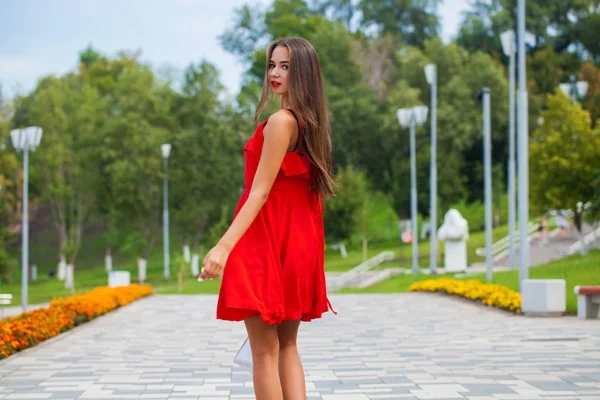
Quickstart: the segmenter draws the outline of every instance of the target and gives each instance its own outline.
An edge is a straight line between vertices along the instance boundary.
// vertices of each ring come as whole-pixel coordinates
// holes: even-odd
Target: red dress
[[[248,229],[231,251],[226,264],[219,294],[216,313],[217,319],[239,321],[258,315],[265,323],[278,324],[285,320],[297,320],[308,321],[319,317],[330,308],[335,314],[327,297],[324,267],[324,235],[321,196],[310,190],[311,164],[307,157],[296,150],[287,152],[267,200]],[[245,190],[241,196],[234,215],[234,219],[246,201],[257,169],[263,146],[263,130],[268,120],[259,125],[254,134],[244,146],[245,168]],[[298,144],[301,140],[302,130],[300,126]]]

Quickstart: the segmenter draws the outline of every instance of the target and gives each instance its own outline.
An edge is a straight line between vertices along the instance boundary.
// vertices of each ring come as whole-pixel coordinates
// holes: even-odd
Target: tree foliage
[[[531,202],[540,211],[551,209],[570,209],[576,214],[581,213],[577,203],[596,203],[598,194],[594,185],[598,171],[600,156],[600,132],[591,130],[590,115],[578,104],[572,105],[569,98],[559,91],[554,94],[548,96],[548,109],[542,113],[543,122],[533,134],[530,145],[530,173],[532,177],[530,184]]]

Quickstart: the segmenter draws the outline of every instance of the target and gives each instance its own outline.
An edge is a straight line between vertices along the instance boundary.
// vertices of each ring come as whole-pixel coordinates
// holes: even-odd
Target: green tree
[[[313,0],[313,9],[325,16],[326,16],[334,20],[343,22],[347,30],[353,32],[356,24],[353,22],[360,13],[358,6],[360,2],[359,0]]]
[[[0,85],[0,280],[5,280],[10,282],[12,277],[12,268],[15,262],[8,253],[7,248],[15,239],[14,229],[17,223],[18,211],[18,185],[16,180],[19,169],[17,159],[14,151],[8,151],[12,148],[9,137],[10,127],[10,115],[12,112],[12,105],[3,98],[2,89]]]
[[[490,88],[493,106],[492,123],[493,158],[496,164],[506,165],[506,155],[508,100],[507,80],[503,68],[487,54],[480,52],[471,55],[454,43],[444,46],[438,38],[426,43],[423,50],[412,47],[406,48],[398,55],[399,79],[396,90],[392,90],[388,98],[388,110],[384,118],[388,121],[383,132],[384,137],[371,138],[371,140],[382,141],[385,152],[373,152],[373,169],[368,167],[369,175],[376,187],[391,196],[390,203],[400,218],[408,216],[410,208],[409,197],[410,191],[408,137],[406,130],[400,130],[395,114],[397,108],[410,107],[423,103],[429,106],[430,90],[423,71],[425,64],[434,63],[438,69],[438,110],[437,114],[438,172],[438,193],[442,209],[466,197],[469,202],[483,199],[482,132],[482,116],[481,105],[476,99],[476,94],[485,86]],[[419,210],[423,215],[429,215],[429,165],[430,153],[429,120],[417,131],[417,170]],[[389,183],[381,187],[377,174],[386,178]]]
[[[589,62],[588,62],[583,65],[579,74],[581,80],[586,81],[589,86],[587,95],[584,104],[584,108],[590,112],[592,124],[592,127],[598,127],[598,123],[600,119],[600,69],[596,66]]]
[[[398,70],[397,66],[394,62],[394,56],[399,46],[397,39],[392,34],[388,34],[384,36],[378,36],[370,38],[357,38],[353,40],[353,61],[359,66],[363,82],[367,83],[374,91],[379,101],[384,101],[387,97],[392,84],[397,77]]]
[[[205,237],[206,229],[210,228],[211,216],[220,215],[221,206],[231,206],[243,183],[242,139],[235,132],[235,124],[231,124],[233,115],[220,102],[218,98],[223,90],[216,68],[207,62],[203,62],[198,65],[190,65],[186,72],[182,95],[178,100],[178,116],[182,128],[175,137],[174,142],[172,163],[174,172],[172,176],[174,200],[177,205],[176,220],[184,236],[185,244],[192,236],[192,251],[194,255],[192,269],[193,274],[198,274],[199,245]]]
[[[595,33],[599,25],[600,7],[597,0],[528,0],[526,4],[526,25],[528,33],[533,36],[532,43],[528,43],[528,52],[533,53],[550,46],[556,53],[571,52],[575,46],[575,52],[582,56],[584,49],[597,59],[599,52],[598,42]],[[501,46],[499,40],[499,34],[509,28],[515,29],[515,21],[517,21],[517,9],[515,0],[476,0],[471,3],[471,9],[466,15],[457,39],[459,43],[470,51],[481,50],[501,54]]]
[[[36,167],[42,177],[39,182],[44,201],[48,201],[51,207],[52,217],[58,236],[58,253],[68,262],[66,287],[73,289],[72,271],[81,243],[84,228],[95,201],[93,183],[98,173],[87,164],[89,155],[95,150],[90,144],[91,138],[98,132],[98,128],[102,123],[102,101],[94,88],[80,81],[77,76],[71,74],[61,78],[47,77],[41,80],[34,91],[29,97],[28,106],[24,112],[28,125],[41,126],[44,132],[43,141],[44,151],[35,153]],[[24,118],[20,118],[18,108],[14,117],[24,123]],[[58,276],[63,279],[65,271],[59,271]]]
[[[125,231],[132,227],[136,228],[125,240],[125,248],[132,250],[138,257],[141,281],[145,276],[146,263],[159,234],[161,217],[162,185],[164,176],[163,163],[160,150],[162,144],[170,141],[175,121],[172,113],[174,94],[168,85],[158,83],[149,67],[137,62],[120,74],[114,91],[115,111],[105,126],[103,155],[105,168],[104,172],[108,178],[109,197],[120,226]]]
[[[264,21],[264,9],[256,6],[245,5],[234,10],[233,24],[233,28],[227,30],[218,37],[222,47],[228,52],[238,57],[242,62],[247,63],[255,51],[262,45],[266,45],[267,30]]]
[[[597,177],[600,157],[600,132],[592,132],[589,113],[583,110],[579,104],[572,105],[569,99],[558,90],[548,98],[548,109],[542,113],[543,122],[533,133],[530,143],[530,173],[532,177],[530,185],[531,202],[539,212],[551,209],[570,209],[574,214],[576,227],[581,238],[582,207],[578,207],[578,203],[595,203],[597,194],[594,177]],[[582,246],[582,253],[586,248]]]
[[[93,48],[90,44],[87,48],[79,53],[80,62],[86,67],[89,68],[94,64],[98,62],[106,63],[108,61],[106,57],[100,53],[93,49]]]
[[[439,0],[384,0],[376,1],[362,0],[359,5],[360,10],[362,13],[362,23],[363,27],[375,26],[379,32],[384,34],[390,33],[401,39],[404,44],[418,46],[423,46],[426,41],[433,38],[438,37],[439,26],[439,22],[437,14],[437,8],[440,2]]]
[[[470,52],[483,51],[500,56],[503,52],[500,37],[502,32],[513,27],[512,21],[509,17],[509,13],[503,10],[499,0],[476,0],[471,3],[471,8],[465,15],[455,42]]]
[[[336,196],[326,200],[325,205],[324,218],[325,234],[327,239],[336,242],[342,242],[348,239],[356,233],[360,229],[361,213],[365,207],[367,188],[367,182],[363,173],[356,170],[353,167],[349,166],[340,170],[336,176],[336,181],[338,188]]]
[[[596,33],[600,31],[600,1],[596,0],[588,0],[588,7],[583,7],[578,10],[577,17],[577,22],[570,25],[567,33],[570,38],[579,42],[587,51],[596,64],[600,63],[600,42]]]
[[[90,169],[103,172],[97,175],[98,181],[94,184],[97,203],[91,218],[105,225],[106,230],[103,235],[105,243],[105,257],[107,270],[112,267],[112,248],[118,249],[125,239],[124,235],[126,231],[118,219],[119,214],[115,208],[116,204],[113,194],[110,174],[105,173],[117,154],[121,151],[119,137],[112,137],[119,134],[110,124],[104,124],[98,134],[93,136],[91,146],[97,150],[88,155],[87,159]],[[136,54],[121,52],[116,59],[110,59],[89,47],[80,54],[79,73],[81,79],[97,89],[101,96],[104,107],[103,114],[108,122],[122,117],[118,99],[120,95],[118,82],[127,71],[139,68],[139,62]]]

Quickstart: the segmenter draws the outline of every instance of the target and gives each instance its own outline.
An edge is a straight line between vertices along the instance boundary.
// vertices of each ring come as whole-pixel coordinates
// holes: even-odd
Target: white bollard
[[[105,257],[105,268],[106,272],[111,272],[113,267],[111,254],[106,254]]]
[[[142,258],[138,258],[138,279],[139,283],[144,283],[146,280],[146,276],[147,260],[146,260]]]
[[[541,316],[545,317],[560,316],[566,311],[566,281],[562,279],[525,279],[522,285],[522,304],[521,308],[523,313],[528,316]]]
[[[109,279],[108,286],[112,287],[112,288],[120,286],[126,286],[130,285],[130,272],[128,271],[111,271],[109,274]]]
[[[200,272],[199,271],[199,255],[196,253],[194,253],[192,257],[191,268],[191,272],[193,276],[198,276]]]
[[[185,262],[188,263],[190,262],[190,247],[189,245],[185,245],[183,246],[184,258]]]

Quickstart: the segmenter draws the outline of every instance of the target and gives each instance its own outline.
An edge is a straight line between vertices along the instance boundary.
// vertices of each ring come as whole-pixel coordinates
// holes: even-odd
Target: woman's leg
[[[281,323],[278,327],[279,347],[280,351],[279,356],[279,372],[284,400],[306,400],[306,389],[305,378],[302,364],[299,356],[296,342],[300,321],[298,320],[288,320]]]
[[[253,366],[253,379],[255,396],[257,400],[279,400],[283,399],[282,389],[279,377],[278,367],[279,355],[279,347],[277,331],[277,325],[271,325],[263,322],[260,316],[244,319],[249,339],[252,352]]]

